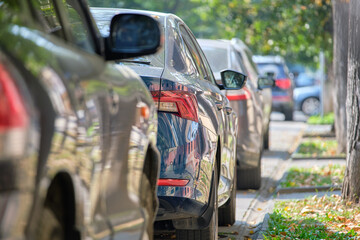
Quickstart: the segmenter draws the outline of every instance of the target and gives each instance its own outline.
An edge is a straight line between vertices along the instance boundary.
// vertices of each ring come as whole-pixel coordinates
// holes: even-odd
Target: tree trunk
[[[349,11],[349,1],[343,0],[333,0],[333,16],[334,32],[333,36],[334,46],[333,50],[334,52],[333,61],[334,93],[333,91],[334,96],[333,99],[334,105],[335,123],[336,139],[338,143],[338,153],[346,153],[346,135],[347,131],[346,124],[346,111],[345,104],[346,106],[347,82],[347,71],[348,49],[348,25],[349,21],[348,17]]]
[[[359,202],[360,192],[360,104],[360,81],[359,77],[360,71],[360,33],[359,29],[360,23],[360,0],[351,0],[349,7],[349,31],[348,38],[349,42],[348,49],[348,74],[346,107],[347,119],[347,164],[343,186],[342,193],[343,198],[355,202]]]

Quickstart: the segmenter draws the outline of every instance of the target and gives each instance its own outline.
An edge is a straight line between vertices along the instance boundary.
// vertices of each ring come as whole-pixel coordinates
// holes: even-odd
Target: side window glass
[[[45,28],[46,32],[53,34],[63,39],[64,39],[64,34],[60,21],[57,10],[55,7],[53,0],[39,0],[40,14],[41,12],[42,18],[39,15],[42,25],[46,27]]]
[[[197,73],[195,66],[187,48],[186,47],[183,42],[175,28],[171,28],[172,32],[167,36],[170,38],[168,42],[169,42],[173,45],[169,47],[169,65],[175,70],[182,73],[189,75],[196,75]]]
[[[191,58],[197,69],[201,78],[204,79],[205,79],[206,74],[204,70],[203,65],[201,58],[191,40],[188,33],[183,26],[180,26],[180,28],[181,36],[184,42],[184,44],[187,48]]]
[[[70,29],[73,43],[88,52],[93,53],[95,52],[95,45],[92,38],[90,30],[78,1],[72,0],[62,0],[65,6],[65,12],[66,16],[65,16],[68,21],[70,25]]]

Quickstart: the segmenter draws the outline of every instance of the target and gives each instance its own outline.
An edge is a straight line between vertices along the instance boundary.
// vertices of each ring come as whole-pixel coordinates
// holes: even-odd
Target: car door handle
[[[225,107],[226,112],[229,116],[233,111],[234,110],[230,107]]]
[[[224,106],[223,107],[223,103],[219,102],[215,102],[215,106],[216,105],[218,110],[222,110]]]

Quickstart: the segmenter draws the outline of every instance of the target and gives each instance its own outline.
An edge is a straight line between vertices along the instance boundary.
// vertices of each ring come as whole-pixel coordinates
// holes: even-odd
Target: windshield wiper
[[[135,63],[149,65],[152,63],[150,61],[146,61],[132,60],[118,60],[114,62],[119,63],[124,62]]]

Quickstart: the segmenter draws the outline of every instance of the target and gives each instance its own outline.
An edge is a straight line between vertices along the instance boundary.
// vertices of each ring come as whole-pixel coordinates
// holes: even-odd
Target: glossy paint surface
[[[158,195],[160,202],[160,208],[158,212],[157,220],[164,220],[176,218],[199,217],[207,207],[211,190],[211,181],[212,173],[216,159],[216,152],[220,150],[220,178],[218,191],[219,195],[219,206],[223,205],[229,197],[233,181],[235,166],[235,159],[236,133],[234,126],[238,122],[235,113],[227,113],[225,109],[230,103],[216,84],[213,75],[197,42],[182,20],[170,14],[132,10],[132,12],[156,16],[164,30],[165,36],[164,55],[153,57],[131,59],[133,63],[123,63],[135,70],[142,78],[151,91],[158,91],[160,96],[161,91],[184,91],[196,96],[198,111],[198,122],[185,119],[171,113],[159,112],[157,146],[161,155],[161,165],[160,178],[183,179],[188,179],[189,183],[185,186],[158,186]],[[190,57],[189,52],[190,45],[198,53],[196,58]],[[95,19],[100,19],[95,14],[102,9],[93,8],[92,11],[95,15]],[[113,9],[113,14],[128,10]],[[138,60],[147,60],[148,64],[141,64]],[[187,55],[187,61],[180,59]],[[193,66],[200,63],[200,69]],[[180,44],[186,42],[186,47]],[[108,14],[111,9],[107,9]],[[160,59],[160,64],[156,61]]]
[[[147,151],[153,148],[156,153],[157,116],[156,109],[150,94],[138,75],[129,68],[105,62],[104,57],[99,54],[101,46],[96,27],[87,22],[90,29],[88,38],[95,42],[92,51],[62,39],[56,35],[47,34],[45,29],[29,11],[39,7],[35,1],[15,1],[10,5],[6,2],[0,5],[0,61],[14,68],[16,82],[26,103],[29,116],[31,120],[28,128],[27,149],[26,154],[16,159],[8,159],[1,161],[2,169],[7,169],[13,182],[10,191],[0,191],[1,210],[5,213],[1,216],[0,233],[1,237],[12,239],[20,239],[25,238],[36,239],[36,231],[49,187],[57,183],[64,188],[65,196],[72,204],[65,213],[73,216],[74,227],[83,238],[98,239],[108,239],[112,236],[118,239],[141,239],[145,224],[149,224],[140,203],[140,183]],[[159,162],[155,158],[151,166],[157,178]],[[0,178],[0,186],[9,185],[6,179]],[[60,17],[65,19],[65,12],[59,11]],[[90,17],[85,10],[80,15]],[[148,109],[148,114],[141,114],[144,109]],[[78,9],[87,10],[85,5]]]
[[[253,168],[259,166],[262,149],[262,136],[267,129],[270,120],[271,104],[271,89],[258,90],[257,85],[258,73],[252,62],[250,50],[240,41],[214,40],[199,39],[199,43],[206,53],[212,64],[216,64],[220,61],[214,57],[211,53],[215,51],[226,53],[227,59],[226,63],[228,64],[227,68],[234,69],[247,75],[249,79],[244,89],[233,91],[222,90],[231,100],[230,105],[238,115],[237,154],[237,163],[239,168],[244,169]],[[216,80],[221,81],[219,72],[215,72]],[[218,69],[216,65],[213,69]]]

